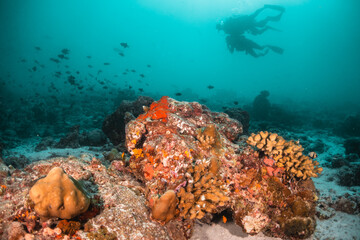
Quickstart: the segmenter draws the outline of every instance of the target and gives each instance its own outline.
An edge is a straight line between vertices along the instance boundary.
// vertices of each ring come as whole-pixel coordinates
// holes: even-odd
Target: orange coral
[[[80,222],[73,221],[61,220],[57,225],[57,227],[61,229],[63,234],[69,235],[71,236],[73,235],[79,230],[81,226]]]
[[[160,119],[164,122],[167,122],[167,116],[170,111],[169,110],[168,96],[164,96],[157,102],[153,102],[150,106],[149,110],[145,113],[140,115],[138,118],[143,120],[149,117],[154,120],[156,120]]]
[[[154,169],[152,165],[150,164],[146,164],[144,167],[143,172],[144,170],[144,176],[146,180],[151,180],[153,178],[154,174]]]

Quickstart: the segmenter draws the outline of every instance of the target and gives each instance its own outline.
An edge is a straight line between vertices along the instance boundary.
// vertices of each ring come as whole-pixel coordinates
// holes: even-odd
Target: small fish
[[[214,86],[210,85],[207,86],[207,87],[209,90],[214,89]]]
[[[58,58],[62,59],[66,59],[66,56],[64,54],[60,54],[59,53]]]
[[[127,75],[127,72],[124,72],[121,74],[126,75]]]
[[[174,95],[178,96],[181,96],[183,94],[179,92]]]
[[[37,46],[35,48],[34,46],[35,50],[40,51],[41,51],[41,48]]]
[[[123,42],[119,44],[124,48],[129,48],[129,46],[126,42]]]
[[[151,68],[151,65],[149,64],[146,65],[148,66],[146,67]]]
[[[120,52],[118,54],[123,57],[125,56],[124,53]]]
[[[143,78],[146,76],[143,74],[138,75]]]
[[[54,58],[50,58],[50,60],[56,63],[60,63],[60,61],[59,60]]]
[[[34,73],[37,69],[37,67],[35,65],[32,69],[33,72],[34,70]]]
[[[132,87],[133,86],[129,85],[129,89],[132,89]]]
[[[80,74],[80,72],[78,71],[76,71],[76,74]]]
[[[71,75],[68,77],[68,82],[72,85],[76,85],[75,81],[75,77]]]
[[[134,69],[132,69],[131,72],[135,73],[137,71]]]
[[[65,48],[60,51],[65,55],[69,54],[69,52],[70,50]]]
[[[89,59],[91,59],[93,57],[91,56],[85,56]]]
[[[20,62],[25,63],[28,61],[25,59],[21,59]]]
[[[92,65],[88,65],[89,68],[93,68],[93,66]]]
[[[223,217],[223,223],[226,223],[227,221],[227,219],[224,215]]]
[[[234,103],[233,101],[234,105],[238,105],[238,101],[234,101]]]
[[[104,62],[106,63],[102,63],[107,66],[111,64],[107,62]]]
[[[205,99],[199,99],[199,102],[202,103],[206,103],[208,101]]]
[[[103,86],[103,89],[108,89],[108,86]]]
[[[71,74],[71,71],[67,71],[64,73],[68,74]]]
[[[309,157],[313,159],[317,158],[317,154],[314,152],[310,152],[309,155]]]
[[[141,92],[145,91],[141,88],[137,89]]]

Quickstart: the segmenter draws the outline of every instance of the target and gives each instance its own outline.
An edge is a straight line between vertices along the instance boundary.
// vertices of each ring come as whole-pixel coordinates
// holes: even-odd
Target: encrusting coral
[[[177,195],[180,199],[179,206],[180,212],[180,216],[192,219],[196,218],[200,219],[204,217],[206,213],[215,213],[217,208],[225,205],[225,203],[231,199],[225,195],[228,190],[227,190],[221,178],[217,173],[218,169],[215,166],[217,160],[213,158],[211,162],[207,161],[201,161],[201,163],[189,168],[186,174],[187,182],[187,187],[182,187]]]
[[[315,161],[310,157],[303,155],[302,151],[304,150],[300,144],[296,142],[292,141],[287,141],[282,137],[275,133],[270,133],[266,131],[262,131],[257,134],[251,134],[247,141],[248,144],[255,147],[266,155],[270,157],[275,160],[277,167],[284,168],[289,176],[294,177],[305,180],[311,177],[316,177],[322,172],[322,168],[318,166],[319,162]]]
[[[176,213],[176,209],[178,201],[176,194],[173,190],[168,190],[168,191],[164,193],[161,197],[155,200],[154,205],[152,208],[152,217],[155,219],[166,223],[167,222],[175,217]]]
[[[59,167],[54,167],[45,178],[38,180],[34,186],[30,190],[30,198],[35,204],[34,210],[42,217],[48,218],[53,217],[58,217],[64,219],[70,219],[86,211],[90,204],[90,199],[86,195],[82,187],[76,180],[69,176]]]

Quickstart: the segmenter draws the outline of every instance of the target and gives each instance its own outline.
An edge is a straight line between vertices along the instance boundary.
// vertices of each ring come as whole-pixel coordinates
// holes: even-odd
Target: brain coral
[[[52,168],[46,177],[37,181],[35,185],[30,190],[30,198],[35,204],[35,211],[42,217],[58,217],[64,219],[70,219],[84,212],[88,209],[90,202],[89,198],[86,195],[80,184],[74,179],[66,174],[61,167]]]

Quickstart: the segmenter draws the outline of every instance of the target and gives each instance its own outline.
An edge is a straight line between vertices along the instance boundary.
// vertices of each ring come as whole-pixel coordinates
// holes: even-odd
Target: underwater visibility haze
[[[356,226],[360,223],[360,17],[360,1],[352,0],[119,0],[0,0],[0,198],[0,239],[16,239],[10,236],[35,236],[41,239],[68,237],[77,239],[132,239],[273,239],[304,239],[312,236],[316,239],[360,239]],[[46,202],[42,195],[53,187],[62,191],[58,196],[67,196],[68,191],[76,192],[76,197],[65,203],[62,199]],[[139,223],[112,221],[111,217],[125,219],[133,211]],[[123,198],[105,184],[111,178],[117,179],[114,188]],[[22,191],[34,204],[23,206]],[[4,201],[15,199],[10,205],[15,209],[9,213]],[[41,224],[56,216],[56,224]],[[18,183],[26,187],[21,191],[17,189]],[[95,174],[94,166],[104,170]],[[34,185],[33,181],[48,175]],[[23,180],[11,181],[21,175]],[[124,203],[126,197],[132,204]],[[55,183],[50,179],[62,179]]]

